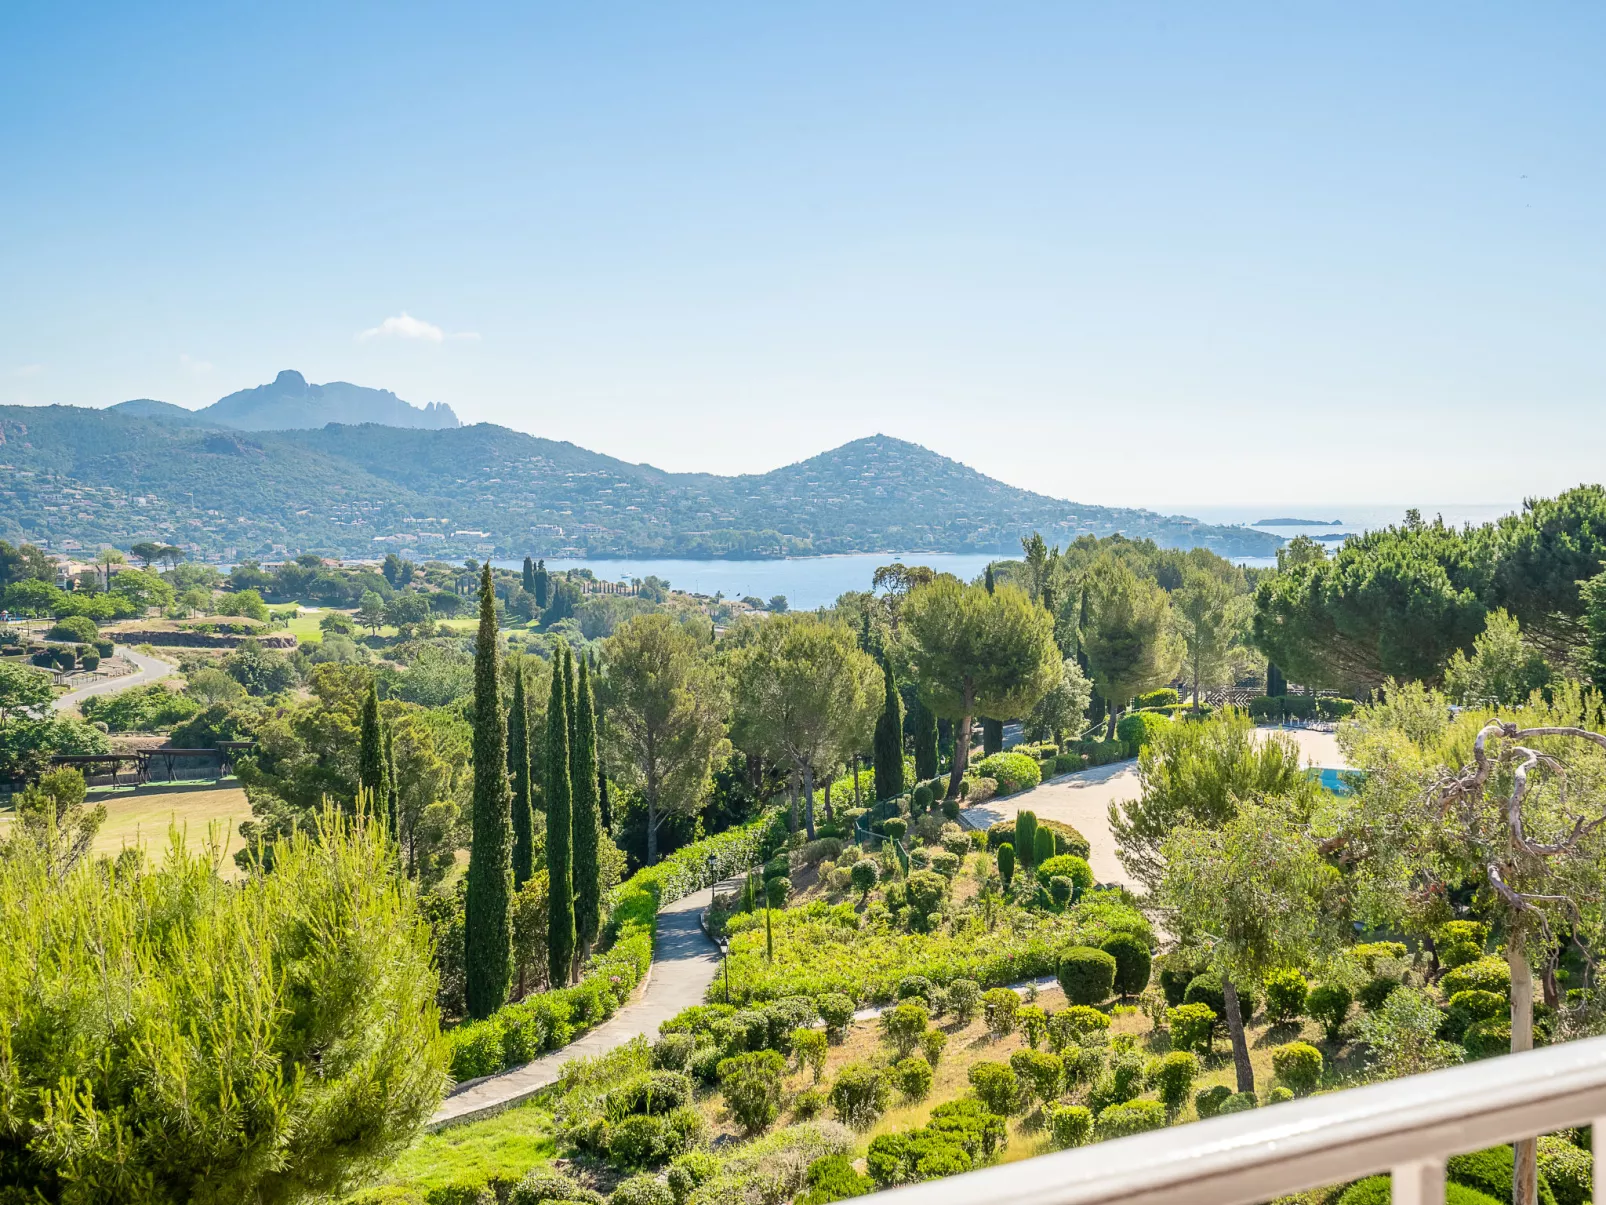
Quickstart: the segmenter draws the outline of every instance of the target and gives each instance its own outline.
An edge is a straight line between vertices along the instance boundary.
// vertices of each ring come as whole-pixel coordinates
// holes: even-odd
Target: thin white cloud
[[[193,357],[186,353],[181,353],[179,360],[182,367],[193,375],[199,377],[211,372],[214,365],[210,362]]]
[[[40,374],[44,371],[44,365],[35,363],[18,366],[12,371],[11,375],[18,378],[26,378],[36,376]]]
[[[358,332],[357,339],[364,342],[376,339],[400,339],[437,344],[450,340],[477,340],[481,337],[475,332],[447,333],[439,326],[424,320],[416,318],[404,311],[400,315],[388,317],[377,326]]]

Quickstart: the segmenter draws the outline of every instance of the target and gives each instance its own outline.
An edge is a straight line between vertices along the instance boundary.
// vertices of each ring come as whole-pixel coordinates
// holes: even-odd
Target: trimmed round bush
[[[968,1080],[977,1097],[989,1111],[1002,1117],[1007,1117],[1019,1111],[1023,1096],[1018,1078],[1011,1067],[1002,1063],[982,1061],[972,1065],[968,1073]]]
[[[1171,1044],[1181,1051],[1207,1051],[1219,1019],[1209,1004],[1178,1004],[1170,1009],[1166,1009],[1166,1020],[1171,1026]]]
[[[1352,1003],[1352,997],[1348,988],[1337,984],[1324,984],[1312,990],[1307,996],[1306,1014],[1324,1026],[1326,1039],[1330,1042],[1336,1042]]]
[[[1283,1085],[1276,1085],[1269,1090],[1266,1097],[1266,1104],[1270,1105],[1289,1102],[1295,1099],[1295,1093],[1289,1088]]]
[[[1288,1023],[1297,1019],[1303,1014],[1309,990],[1308,982],[1298,969],[1290,968],[1273,972],[1265,980],[1267,1017],[1274,1023]]]
[[[930,809],[934,799],[932,790],[928,785],[922,784],[915,788],[912,797],[912,805],[916,815],[922,814]]]
[[[53,625],[46,634],[46,640],[67,641],[86,644],[94,644],[99,636],[98,628],[93,620],[84,615],[74,615],[62,618]]]
[[[1222,1103],[1219,1109],[1219,1114],[1223,1115],[1250,1110],[1258,1107],[1258,1102],[1252,1092],[1230,1094]]]
[[[769,1126],[779,1115],[786,1064],[780,1053],[766,1050],[733,1056],[720,1063],[718,1070],[721,1091],[732,1117],[748,1134],[756,1134]]]
[[[1146,1071],[1146,1080],[1155,1090],[1170,1114],[1174,1116],[1187,1102],[1191,1088],[1201,1069],[1196,1055],[1185,1051],[1173,1050],[1155,1061]]]
[[[1232,1088],[1219,1084],[1202,1090],[1195,1094],[1194,1101],[1196,1111],[1201,1120],[1216,1116],[1221,1110],[1222,1105],[1233,1096]]]
[[[1012,751],[1005,751],[984,757],[975,767],[978,777],[995,779],[998,783],[999,794],[1010,794],[1035,787],[1041,783],[1041,770],[1037,761],[1027,755]]]
[[[1069,1003],[1092,1006],[1108,999],[1113,989],[1117,968],[1116,958],[1103,950],[1086,947],[1072,947],[1061,954],[1057,969],[1058,981]]]
[[[1115,959],[1114,988],[1123,998],[1140,994],[1148,985],[1151,973],[1151,956],[1149,948],[1143,941],[1129,933],[1116,933],[1101,943],[1100,949]]]
[[[961,860],[960,856],[952,852],[946,850],[935,853],[931,856],[931,869],[949,879],[956,877],[961,865]]]
[[[1506,1054],[1510,1052],[1511,1032],[1509,1020],[1505,1018],[1491,1018],[1470,1024],[1460,1042],[1472,1058],[1478,1059]]]
[[[1202,972],[1203,968],[1192,961],[1184,959],[1180,953],[1171,953],[1156,960],[1160,966],[1159,983],[1168,1004],[1172,1006],[1184,1004],[1186,991],[1192,980]]]
[[[853,863],[850,872],[850,880],[854,889],[866,896],[877,885],[879,878],[879,873],[876,865],[872,860],[865,858]]]
[[[1224,1025],[1226,1021],[1225,998],[1219,973],[1211,970],[1194,977],[1184,995],[1184,1003],[1205,1003],[1217,1014],[1220,1023]],[[1258,1002],[1252,992],[1241,985],[1236,985],[1241,1019],[1246,1026],[1258,1008]]]
[[[1369,980],[1361,989],[1358,995],[1359,1000],[1365,1011],[1374,1012],[1382,1008],[1390,995],[1402,985],[1397,977],[1385,975],[1378,975]]]
[[[609,1205],[676,1205],[674,1194],[667,1184],[653,1176],[643,1174],[623,1181],[608,1198]]]
[[[660,1038],[652,1048],[651,1060],[654,1067],[676,1071],[686,1071],[696,1048],[696,1038],[690,1033],[669,1033]]]
[[[1156,712],[1130,712],[1117,723],[1116,737],[1125,747],[1129,755],[1136,756],[1159,735],[1167,731],[1172,722],[1169,717]]]
[[[1590,1205],[1593,1192],[1593,1167],[1591,1154],[1558,1135],[1545,1135],[1538,1138],[1538,1156],[1539,1174],[1550,1186],[1558,1205]]]
[[[838,993],[828,993],[817,998],[815,1002],[817,1010],[826,1027],[828,1036],[839,1041],[851,1021],[855,1010],[853,999]]]
[[[1032,1098],[1042,1102],[1048,1102],[1058,1095],[1063,1078],[1063,1065],[1060,1059],[1052,1054],[1034,1049],[1028,1049],[1014,1052],[1010,1058],[1010,1065],[1023,1089]]]
[[[1392,1186],[1389,1176],[1373,1176],[1353,1183],[1338,1199],[1337,1205],[1392,1205]],[[1497,1205],[1495,1198],[1463,1185],[1452,1182],[1446,1184],[1445,1197],[1446,1205]]]
[[[1447,1036],[1459,1042],[1473,1024],[1487,1020],[1509,1018],[1509,1005],[1504,998],[1492,992],[1479,990],[1468,990],[1456,994],[1449,999],[1446,1026]]]
[[[956,979],[948,987],[948,1007],[958,1021],[966,1023],[973,1019],[979,1010],[981,998],[981,989],[975,981],[967,979]]]
[[[1466,1154],[1452,1156],[1446,1163],[1446,1179],[1467,1188],[1474,1189],[1507,1205],[1511,1205],[1514,1161],[1512,1146],[1504,1145]],[[1555,1205],[1555,1197],[1547,1181],[1541,1176],[1538,1185],[1538,1198],[1541,1205]]]
[[[1092,1133],[1094,1120],[1091,1111],[1080,1105],[1052,1106],[1047,1110],[1046,1119],[1051,1145],[1056,1151],[1081,1146],[1087,1142]]]
[[[790,1108],[794,1119],[800,1121],[811,1120],[823,1112],[829,1102],[825,1094],[821,1089],[811,1087],[798,1092],[790,1101]]]
[[[1305,1042],[1294,1042],[1277,1047],[1273,1052],[1273,1066],[1276,1076],[1296,1095],[1305,1096],[1319,1085],[1323,1070],[1323,1056],[1317,1048]]]
[[[922,1057],[906,1057],[893,1064],[889,1072],[895,1088],[910,1102],[918,1102],[925,1099],[931,1088],[933,1077],[931,1065]]]
[[[882,822],[882,831],[888,837],[894,840],[901,840],[906,834],[908,830],[907,822],[902,817],[890,817]]]
[[[1453,941],[1437,947],[1436,951],[1440,967],[1446,970],[1454,969],[1476,961],[1484,956],[1483,946],[1469,941]]]
[[[1036,872],[1039,882],[1047,884],[1053,876],[1065,876],[1073,881],[1076,899],[1094,886],[1095,879],[1086,859],[1073,854],[1057,854],[1039,863]]]
[[[1079,1044],[1091,1036],[1105,1033],[1110,1027],[1110,1018],[1095,1008],[1083,1005],[1072,1005],[1053,1014],[1049,1019],[1049,1043],[1056,1053],[1069,1046]]]
[[[1100,1112],[1096,1124],[1096,1132],[1100,1141],[1142,1133],[1165,1127],[1167,1123],[1166,1108],[1159,1101],[1135,1100],[1112,1105]]]
[[[879,1027],[883,1038],[893,1049],[899,1059],[908,1058],[918,1046],[920,1035],[926,1031],[929,1023],[929,1013],[923,1003],[907,1000],[880,1014]]]
[[[1504,958],[1493,956],[1486,956],[1447,972],[1440,981],[1440,987],[1446,998],[1452,998],[1463,991],[1480,990],[1498,994],[1509,999],[1510,985],[1510,970]]]
[[[899,980],[896,989],[896,996],[899,1001],[917,998],[923,1001],[929,1001],[934,991],[933,983],[929,978],[919,975],[904,976]]]
[[[943,1031],[936,1029],[928,1029],[920,1038],[920,1050],[927,1063],[934,1068],[938,1065],[945,1050],[948,1042],[948,1036]]]
[[[1048,880],[1048,893],[1053,903],[1056,908],[1064,908],[1072,902],[1075,892],[1074,884],[1069,877],[1061,875],[1055,875]]]
[[[856,1171],[850,1158],[844,1155],[832,1155],[815,1159],[807,1168],[806,1179],[809,1191],[800,1198],[800,1205],[826,1205],[830,1202],[842,1201],[870,1194],[876,1190],[876,1182]]]
[[[769,907],[776,909],[784,908],[791,894],[792,888],[790,879],[782,877],[766,879],[764,886],[766,901]]]
[[[834,1114],[839,1121],[851,1128],[862,1131],[870,1128],[890,1104],[891,1089],[884,1074],[879,1070],[865,1063],[850,1063],[841,1068],[828,1094]]]

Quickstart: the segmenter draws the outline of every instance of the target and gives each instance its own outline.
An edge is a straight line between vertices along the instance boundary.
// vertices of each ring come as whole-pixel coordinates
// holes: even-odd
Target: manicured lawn
[[[534,1167],[549,1161],[555,1153],[551,1112],[538,1100],[517,1106],[491,1118],[420,1136],[394,1163],[379,1183],[403,1185],[425,1191],[479,1176],[520,1177]]]
[[[295,618],[288,622],[288,631],[296,636],[300,644],[321,642],[322,634],[319,624],[323,617],[330,612],[326,609],[311,609],[303,607]]]
[[[143,845],[151,859],[160,859],[168,845],[170,826],[178,826],[190,851],[204,850],[211,832],[216,829],[224,857],[219,871],[227,878],[236,874],[232,854],[244,844],[238,830],[239,821],[250,818],[250,806],[242,789],[234,784],[218,788],[151,785],[134,792],[95,793],[90,801],[106,803],[108,815],[91,848],[93,853],[114,856],[126,846]],[[0,840],[5,834],[12,820],[9,811],[0,811]]]

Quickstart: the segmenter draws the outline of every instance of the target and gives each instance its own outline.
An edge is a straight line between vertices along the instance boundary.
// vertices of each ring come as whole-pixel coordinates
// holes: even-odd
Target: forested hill
[[[57,407],[0,407],[0,539],[46,541],[55,549],[151,539],[184,545],[197,555],[233,559],[310,551],[357,557],[395,551],[427,557],[605,555],[766,556],[901,550],[1016,552],[1020,536],[1039,529],[1051,543],[1118,531],[1169,546],[1207,546],[1225,555],[1269,555],[1282,541],[1270,534],[1142,511],[1071,503],[1008,486],[917,445],[884,436],[865,438],[771,473],[735,477],[670,473],[488,424],[440,430],[331,425],[316,430],[244,431],[169,421],[154,407],[146,413]]]

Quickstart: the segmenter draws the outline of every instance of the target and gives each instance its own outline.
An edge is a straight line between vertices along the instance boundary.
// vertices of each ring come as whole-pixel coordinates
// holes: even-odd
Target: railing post
[[[1593,1177],[1593,1195],[1594,1205],[1606,1205],[1606,1177],[1600,1169],[1606,1166],[1602,1159],[1606,1154],[1606,1137],[1602,1133],[1606,1128],[1606,1117],[1596,1118],[1592,1125],[1592,1142],[1595,1173]]]
[[[1438,1160],[1425,1160],[1402,1165],[1393,1169],[1391,1174],[1392,1188],[1391,1195],[1392,1205],[1445,1205],[1445,1164]]]

